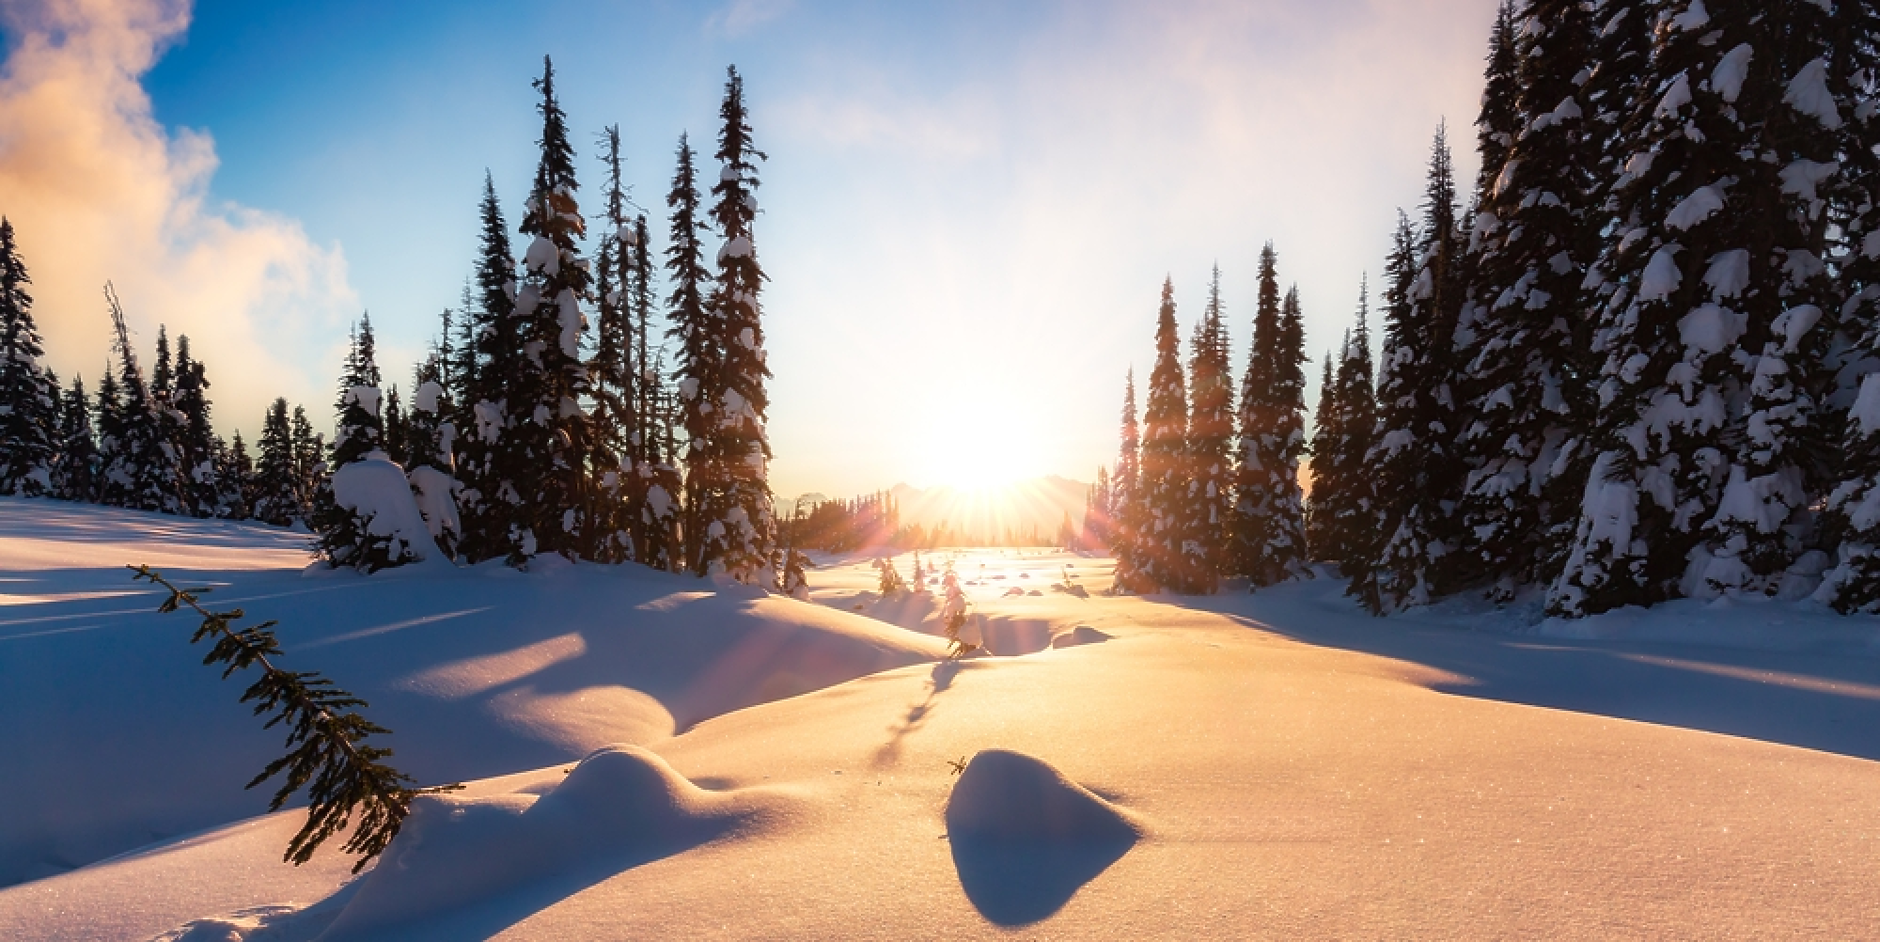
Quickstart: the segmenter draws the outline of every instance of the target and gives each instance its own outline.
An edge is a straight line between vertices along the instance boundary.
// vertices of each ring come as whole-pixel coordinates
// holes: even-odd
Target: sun
[[[921,443],[916,476],[927,486],[948,486],[965,490],[992,490],[1008,487],[1024,479],[1038,475],[1038,448],[1030,424],[993,410],[984,410],[974,414],[961,414],[929,425]]]

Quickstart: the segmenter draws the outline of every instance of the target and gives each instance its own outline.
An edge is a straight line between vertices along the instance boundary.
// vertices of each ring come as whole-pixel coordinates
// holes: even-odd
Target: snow
[[[570,359],[578,360],[580,356],[579,344],[582,332],[586,326],[578,298],[572,290],[564,287],[557,297],[559,324],[559,346],[564,356]]]
[[[1862,380],[1857,398],[1849,417],[1855,422],[1862,436],[1872,435],[1880,431],[1880,373],[1869,375]]]
[[[413,469],[407,474],[415,503],[428,531],[434,540],[448,533],[462,533],[455,493],[458,482],[449,474],[426,463]]]
[[[1714,355],[1727,349],[1740,337],[1748,321],[1743,313],[1711,304],[1705,304],[1693,310],[1678,321],[1679,341],[1690,351],[1700,356]]]
[[[364,532],[389,539],[388,557],[395,560],[409,556],[421,561],[446,562],[434,542],[430,529],[413,496],[410,482],[402,468],[391,460],[383,450],[374,449],[358,460],[340,466],[330,478],[334,502],[342,509],[350,511],[362,520]]]
[[[728,259],[749,257],[752,253],[752,244],[747,237],[740,235],[726,242],[718,254],[717,258],[718,264],[723,265]]]
[[[1791,163],[1780,171],[1783,192],[1796,195],[1809,204],[1818,204],[1820,200],[1816,189],[1839,171],[1840,165],[1836,162],[1823,163],[1805,159],[1800,159]],[[1813,209],[1810,216],[1818,215],[1820,209]]]
[[[559,251],[553,242],[545,236],[538,236],[533,239],[526,252],[524,259],[525,270],[532,273],[539,272],[548,277],[554,277],[559,273],[560,259]]]
[[[1737,249],[1719,253],[1712,257],[1704,281],[1711,288],[1713,300],[1721,300],[1740,296],[1749,283],[1749,252],[1745,249]]]
[[[1834,96],[1827,86],[1827,63],[1822,58],[1816,58],[1803,66],[1789,84],[1782,100],[1801,114],[1816,118],[1828,130],[1839,130],[1843,123]]]
[[[1691,93],[1688,79],[1682,72],[1675,79],[1657,105],[1654,113],[1657,118],[1667,118],[1675,116],[1678,110],[1691,102]]]
[[[1675,253],[1682,248],[1675,244],[1666,244],[1657,250],[1648,263],[1638,289],[1638,302],[1645,303],[1666,298],[1681,285],[1682,275],[1675,260]]]
[[[40,722],[0,724],[0,751],[32,759],[0,767],[0,879],[39,878],[0,889],[0,937],[11,939],[438,939],[1198,937],[1864,937],[1880,914],[1869,836],[1879,831],[1880,618],[1833,616],[1815,604],[1725,596],[1555,623],[1528,597],[1501,611],[1467,598],[1380,621],[1361,612],[1332,576],[1206,598],[1106,596],[1109,560],[1037,549],[923,553],[972,575],[973,607],[991,627],[1029,625],[1050,641],[1026,653],[936,663],[938,640],[890,622],[926,623],[933,597],[874,598],[866,558],[816,558],[812,604],[635,568],[569,565],[527,574],[499,566],[304,577],[298,541],[282,531],[23,500],[0,500],[0,590],[31,599],[0,607],[0,714]],[[322,670],[369,701],[400,766],[427,782],[467,780],[466,791],[422,800],[388,855],[358,879],[326,850],[304,869],[278,862],[299,813],[253,816],[262,799],[239,788],[278,747],[185,642],[193,624],[151,612],[156,599],[122,579],[126,539],[178,564],[257,616],[278,617],[290,667]],[[998,598],[1013,578],[1060,584],[1067,575],[1088,593]]]
[[[436,414],[439,410],[439,400],[445,393],[441,385],[435,381],[427,380],[412,393],[412,408],[418,411]]]
[[[1733,104],[1738,100],[1754,50],[1749,44],[1745,43],[1733,48],[1722,57],[1713,71],[1710,81],[1712,90],[1726,101]]]
[[[1711,185],[1698,188],[1683,199],[1672,209],[1665,221],[1667,228],[1675,230],[1686,230],[1700,223],[1725,206],[1724,201],[1717,186]]]
[[[380,414],[380,406],[381,394],[377,387],[369,386],[350,386],[347,391],[344,398],[347,405],[357,405],[368,414],[375,417]]]
[[[1783,340],[1782,352],[1791,353],[1798,352],[1803,338],[1821,320],[1823,313],[1819,306],[1804,304],[1787,310],[1777,316],[1772,326],[1773,332]]]
[[[1691,0],[1689,6],[1681,13],[1671,20],[1671,27],[1676,30],[1687,31],[1694,31],[1702,28],[1710,22],[1703,0]]]

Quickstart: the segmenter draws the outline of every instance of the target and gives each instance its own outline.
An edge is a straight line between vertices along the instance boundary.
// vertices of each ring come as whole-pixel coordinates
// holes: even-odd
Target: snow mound
[[[1056,635],[1051,642],[1051,648],[1065,648],[1099,643],[1111,640],[1113,636],[1087,625],[1075,625],[1071,630]]]
[[[430,796],[417,799],[401,833],[374,870],[369,873],[322,939],[404,938],[422,925],[425,935],[448,935],[462,928],[479,937],[534,909],[542,894],[556,898],[628,868],[677,853],[729,834],[778,798],[705,791],[675,771],[658,755],[637,746],[617,745],[594,751],[540,798],[515,793],[475,799]],[[449,913],[449,929],[435,920]]]
[[[1083,886],[1125,855],[1145,832],[1132,816],[1070,780],[1046,762],[1020,753],[996,749],[981,751],[970,760],[953,789],[945,813],[954,862],[967,897],[985,918],[1004,927],[1031,924],[1053,915]]]

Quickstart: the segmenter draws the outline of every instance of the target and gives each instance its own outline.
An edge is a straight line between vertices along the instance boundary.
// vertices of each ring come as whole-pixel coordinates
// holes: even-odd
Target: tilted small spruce
[[[263,675],[245,690],[240,702],[253,702],[255,715],[270,715],[264,729],[286,724],[288,754],[268,764],[246,787],[250,789],[280,774],[284,779],[270,802],[270,810],[279,810],[295,792],[305,788],[309,799],[308,818],[289,844],[283,858],[297,865],[307,862],[326,839],[347,828],[356,814],[359,821],[341,850],[361,856],[352,869],[355,873],[387,848],[398,833],[414,797],[460,789],[458,784],[413,789],[411,777],[379,761],[392,755],[392,750],[364,744],[368,735],[391,733],[352,710],[368,704],[317,673],[280,670],[269,658],[282,654],[271,621],[243,628],[233,624],[246,616],[241,608],[213,613],[199,603],[207,588],[182,589],[148,566],[131,566],[136,581],[149,581],[171,593],[158,609],[166,615],[187,607],[204,617],[190,643],[213,637],[214,642],[204,665],[225,664],[224,680],[239,670],[259,666]]]

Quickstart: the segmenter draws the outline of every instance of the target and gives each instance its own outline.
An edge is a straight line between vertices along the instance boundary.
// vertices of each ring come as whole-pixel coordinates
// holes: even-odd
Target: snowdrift
[[[254,620],[278,618],[287,669],[317,669],[370,703],[366,715],[390,729],[395,765],[425,783],[465,781],[576,760],[602,745],[654,743],[714,716],[942,655],[943,642],[829,608],[649,570],[543,561],[529,574],[500,566],[404,568],[373,575],[306,569],[305,537],[275,529],[36,500],[0,499],[0,583],[10,594],[0,612],[0,716],[33,716],[36,722],[0,724],[0,754],[23,757],[0,772],[0,886],[57,873],[161,839],[244,818],[265,811],[265,794],[240,787],[278,753],[279,736],[262,728],[237,701],[245,682],[219,680],[187,642],[197,625],[182,615],[156,615],[157,594],[130,583],[124,564],[151,560],[183,584],[212,585],[211,608],[243,607]]]

